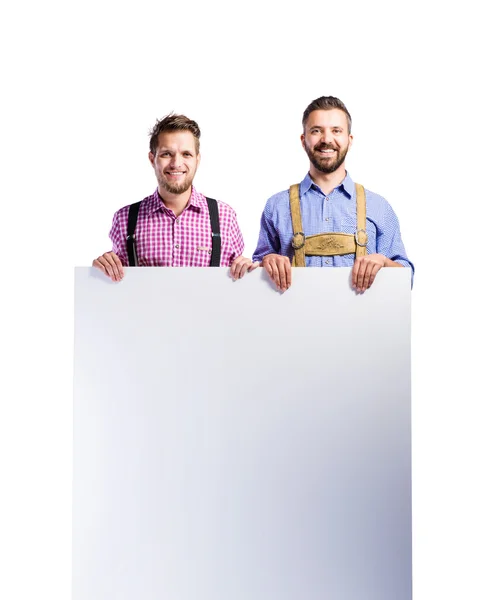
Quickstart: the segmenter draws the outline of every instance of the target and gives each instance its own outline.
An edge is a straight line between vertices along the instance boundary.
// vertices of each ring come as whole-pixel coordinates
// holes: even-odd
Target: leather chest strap
[[[356,248],[356,258],[367,254],[367,244],[368,238],[366,228],[366,199],[364,187],[357,183],[355,183],[356,193],[356,200],[357,228],[355,236]]]
[[[305,267],[305,235],[303,231],[300,205],[299,188],[299,184],[291,185],[289,191],[291,217],[293,229],[292,245],[294,249],[294,257],[293,266]]]

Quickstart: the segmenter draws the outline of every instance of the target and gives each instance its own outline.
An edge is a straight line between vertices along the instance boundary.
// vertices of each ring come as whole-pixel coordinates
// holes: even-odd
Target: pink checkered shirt
[[[170,209],[166,208],[159,195],[157,189],[152,195],[145,198],[141,203],[135,232],[138,266],[206,267],[210,264],[212,241],[212,234],[206,197],[193,187],[188,205],[178,218]],[[221,242],[221,251],[220,266],[229,266],[236,257],[241,255],[244,249],[243,237],[239,228],[234,210],[228,204],[218,201]],[[109,236],[113,244],[113,250],[125,266],[129,265],[126,243],[129,206],[125,206],[115,213],[111,230]]]

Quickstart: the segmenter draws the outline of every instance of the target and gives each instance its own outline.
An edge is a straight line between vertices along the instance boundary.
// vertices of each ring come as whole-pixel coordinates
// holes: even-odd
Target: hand
[[[277,287],[278,290],[284,292],[291,286],[291,263],[288,257],[283,256],[276,254],[268,254],[263,258],[262,265],[266,270],[268,274]]]
[[[241,255],[235,259],[231,265],[230,272],[233,279],[236,280],[243,277],[247,272],[251,272],[259,266],[259,262],[253,262],[248,258]]]
[[[97,268],[103,272],[104,274],[112,279],[112,281],[117,282],[121,280],[124,276],[124,272],[122,264],[118,256],[113,252],[107,252],[100,256],[93,261],[92,266]]]
[[[358,292],[364,292],[371,286],[379,270],[386,265],[388,259],[383,255],[375,253],[360,257],[355,260],[352,272],[352,285],[356,290]]]

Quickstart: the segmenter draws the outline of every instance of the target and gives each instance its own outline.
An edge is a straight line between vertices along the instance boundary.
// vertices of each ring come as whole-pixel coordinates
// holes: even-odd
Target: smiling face
[[[311,112],[306,122],[304,132],[301,136],[301,140],[303,147],[306,152],[313,167],[321,173],[332,173],[344,167],[344,160],[352,142],[352,135],[349,134],[347,116],[341,109],[332,109],[330,110],[315,110]]]
[[[160,190],[174,194],[181,194],[190,189],[200,160],[200,156],[196,148],[195,139],[191,131],[168,131],[159,134],[155,153],[149,152],[149,159],[154,169]]]

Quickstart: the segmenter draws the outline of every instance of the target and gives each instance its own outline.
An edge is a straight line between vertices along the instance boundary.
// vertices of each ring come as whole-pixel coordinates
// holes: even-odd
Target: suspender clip
[[[295,232],[292,238],[292,243],[291,241],[292,247],[296,250],[301,249],[305,244],[305,234],[302,232]]]
[[[355,240],[357,245],[362,247],[366,247],[368,242],[368,238],[367,233],[365,229],[358,229],[355,234]],[[358,237],[359,233],[363,233],[362,239],[364,240],[365,238],[365,242],[361,242]]]

